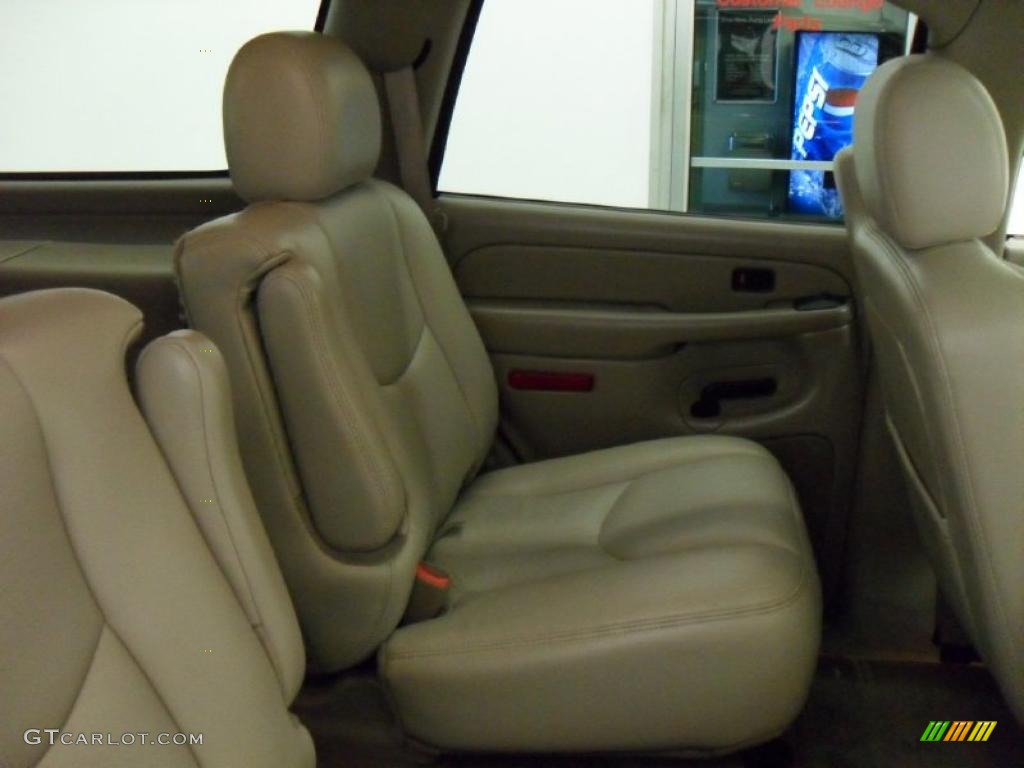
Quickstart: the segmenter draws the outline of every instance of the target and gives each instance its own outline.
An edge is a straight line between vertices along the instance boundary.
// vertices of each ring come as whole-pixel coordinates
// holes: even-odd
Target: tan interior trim
[[[456,266],[482,247],[507,244],[594,248],[597,243],[604,250],[628,250],[639,252],[685,253],[689,255],[722,256],[814,265],[830,269],[850,282],[853,274],[845,230],[839,225],[765,221],[641,210],[611,209],[589,206],[462,195],[446,193],[439,200],[452,225],[445,235],[445,245]]]
[[[703,313],[680,313],[615,310],[576,309],[524,306],[506,302],[476,301],[468,305],[490,353],[545,355],[566,358],[637,359],[663,355],[686,343],[773,339],[829,330],[849,325],[853,322],[853,312],[849,305],[818,311],[801,311],[794,309],[769,309],[741,312]]]

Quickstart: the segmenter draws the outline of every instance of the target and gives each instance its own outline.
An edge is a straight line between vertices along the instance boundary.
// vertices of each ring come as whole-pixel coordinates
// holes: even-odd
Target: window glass
[[[0,100],[5,116],[0,123],[0,172],[115,172],[224,170],[226,163],[221,124],[221,91],[228,66],[236,50],[254,35],[278,29],[313,29],[321,0],[4,0],[0,8]]]
[[[1018,179],[1015,196],[1011,207],[1008,228],[1008,233],[1016,236],[1024,236],[1024,172],[1022,172]]]
[[[486,0],[468,59],[451,126],[439,184],[441,191],[625,207],[734,215],[839,220],[841,209],[831,171],[834,154],[851,141],[856,96],[865,79],[886,59],[905,54],[913,16],[881,0]]]
[[[463,76],[439,185],[445,190],[490,195],[636,207],[646,207],[649,195],[654,0],[486,0]]]

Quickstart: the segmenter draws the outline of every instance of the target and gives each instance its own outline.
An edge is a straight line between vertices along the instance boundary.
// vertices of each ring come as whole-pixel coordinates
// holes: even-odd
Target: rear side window
[[[1016,192],[1012,202],[1007,230],[1009,234],[1020,237],[1024,236],[1024,170],[1017,179]]]
[[[485,0],[455,107],[439,183],[444,192],[682,212],[839,221],[842,211],[831,170],[835,153],[850,143],[857,93],[869,75],[885,60],[905,54],[916,19],[883,0]]]
[[[250,38],[263,32],[285,29],[313,29],[322,0],[4,0],[0,5],[0,100],[5,118],[0,122],[0,173],[221,171],[227,167],[221,129],[221,93],[226,71],[235,52]]]

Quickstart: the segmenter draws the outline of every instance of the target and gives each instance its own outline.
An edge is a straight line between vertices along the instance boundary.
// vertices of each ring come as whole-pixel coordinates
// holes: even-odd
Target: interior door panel
[[[725,312],[764,309],[767,305],[824,293],[843,296],[849,295],[849,283],[833,268],[777,259],[766,265],[761,259],[724,254],[712,257],[697,253],[631,249],[626,245],[618,249],[603,248],[597,239],[594,246],[488,245],[460,255],[457,270],[460,285],[470,296],[633,305],[677,312]],[[767,274],[773,280],[770,290],[731,290],[735,279],[753,273]]]
[[[617,359],[639,359],[669,355],[680,346],[693,343],[715,344],[741,340],[785,338],[849,325],[853,315],[847,304],[814,311],[803,311],[792,306],[729,312],[671,312],[639,309],[626,305],[604,308],[562,302],[552,307],[523,301],[470,300],[469,307],[491,353],[516,353],[550,357]]]
[[[828,594],[835,591],[854,476],[862,407],[864,370],[845,235],[839,227],[748,222],[526,202],[449,196],[442,199],[449,222],[447,248],[458,281],[494,363],[501,389],[503,437],[520,460],[537,460],[666,436],[725,433],[753,438],[772,450],[793,478],[804,508]],[[586,381],[587,387],[514,386],[525,374],[534,374],[532,381]]]
[[[168,245],[140,244],[127,245],[66,242],[0,241],[0,296],[41,289],[74,286],[104,290],[118,295],[142,309],[145,319],[142,340],[150,340],[184,326],[173,271],[172,247]]]
[[[39,289],[70,286],[89,287],[114,293],[137,305],[145,315],[143,342],[184,326],[173,270],[173,246],[178,236],[212,218],[241,209],[242,203],[225,177],[201,179],[44,181],[36,180],[0,181],[0,296]]]

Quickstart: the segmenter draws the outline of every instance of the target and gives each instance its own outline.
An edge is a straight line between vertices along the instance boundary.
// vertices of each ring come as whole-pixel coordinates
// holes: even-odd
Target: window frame
[[[428,167],[432,195],[437,198],[439,192],[438,185],[460,88],[479,20],[486,0],[470,0],[467,9],[444,91],[432,142],[428,153]]]

